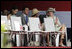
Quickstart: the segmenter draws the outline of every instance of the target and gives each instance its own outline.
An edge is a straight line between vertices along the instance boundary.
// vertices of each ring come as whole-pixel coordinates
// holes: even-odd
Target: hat
[[[46,11],[49,12],[55,12],[56,11],[55,8],[50,8]]]
[[[39,12],[38,9],[34,8],[32,11],[32,15],[34,15],[38,13]]]

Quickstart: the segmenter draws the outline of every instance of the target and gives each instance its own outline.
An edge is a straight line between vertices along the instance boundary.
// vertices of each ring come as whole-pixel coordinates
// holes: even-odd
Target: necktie
[[[28,22],[28,16],[26,16],[26,25]]]

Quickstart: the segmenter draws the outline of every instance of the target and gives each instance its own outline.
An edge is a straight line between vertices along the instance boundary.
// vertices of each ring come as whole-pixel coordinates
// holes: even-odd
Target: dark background
[[[22,8],[22,7],[27,6],[31,9],[30,10],[34,9],[32,8],[36,8],[40,10],[46,10],[50,7],[52,7],[56,8],[57,11],[71,11],[71,1],[1,1],[1,10],[7,9],[10,10],[12,6],[16,5],[16,7],[17,5],[20,11]]]

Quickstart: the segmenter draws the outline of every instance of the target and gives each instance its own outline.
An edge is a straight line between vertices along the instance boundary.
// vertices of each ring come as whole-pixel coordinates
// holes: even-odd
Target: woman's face
[[[54,15],[53,12],[48,12],[47,15],[52,16]]]
[[[14,9],[16,10],[13,10],[13,14],[16,14],[18,11],[18,9]]]
[[[39,14],[39,13],[37,13],[36,15],[38,18]]]
[[[38,12],[37,14],[33,15],[33,17],[38,17],[39,16]]]

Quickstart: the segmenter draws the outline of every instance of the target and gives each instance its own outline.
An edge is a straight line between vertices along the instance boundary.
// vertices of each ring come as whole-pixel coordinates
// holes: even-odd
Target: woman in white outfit
[[[55,10],[54,8],[49,8],[47,11],[46,17],[52,17],[53,18],[56,30],[56,31],[65,31],[65,27],[67,27],[63,24],[61,24],[58,18],[57,16],[56,18],[55,14],[54,16]],[[62,32],[61,35],[60,41],[59,45],[62,46],[63,46],[63,41],[65,34],[66,33]]]

